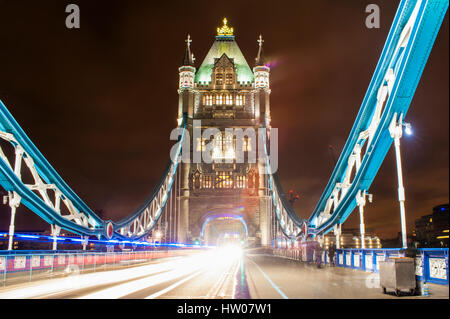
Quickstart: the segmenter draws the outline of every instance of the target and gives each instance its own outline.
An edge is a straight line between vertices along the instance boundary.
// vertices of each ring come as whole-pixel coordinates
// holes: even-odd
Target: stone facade
[[[188,38],[185,57],[179,70],[180,74],[178,117],[180,122],[183,114],[187,114],[187,126],[191,139],[191,150],[201,151],[210,143],[214,143],[212,163],[181,163],[181,194],[179,198],[181,211],[178,239],[185,242],[199,241],[210,244],[216,243],[223,234],[238,233],[240,239],[247,240],[250,245],[269,245],[270,218],[268,210],[268,194],[266,175],[259,174],[258,166],[262,163],[235,163],[236,139],[226,133],[225,128],[253,128],[256,132],[262,123],[270,130],[270,102],[269,75],[270,69],[262,64],[262,42],[260,38],[260,49],[255,67],[251,71],[232,34],[221,34],[219,29],[214,43],[199,69],[195,69],[193,56],[190,50],[190,38]],[[213,127],[219,129],[220,133],[208,140],[194,136],[193,128],[201,122],[201,131]],[[249,151],[258,144],[249,137],[244,137],[243,146],[246,157]]]

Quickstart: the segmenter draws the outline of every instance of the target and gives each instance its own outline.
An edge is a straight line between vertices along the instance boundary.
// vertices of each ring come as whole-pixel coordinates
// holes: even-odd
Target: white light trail
[[[118,283],[117,285],[83,295],[79,298],[86,299],[111,299],[124,297],[160,284],[178,279],[180,280],[161,290],[150,294],[147,298],[156,298],[172,290],[199,275],[211,272],[221,272],[241,258],[243,250],[239,247],[228,246],[225,247],[165,261],[155,264],[140,266],[117,270],[75,275],[64,278],[44,280],[4,289],[0,294],[0,299],[19,299],[56,297],[60,294],[74,293],[78,290],[92,288],[98,286]]]

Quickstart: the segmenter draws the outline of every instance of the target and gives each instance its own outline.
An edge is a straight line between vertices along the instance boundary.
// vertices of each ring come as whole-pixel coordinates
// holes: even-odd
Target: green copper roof
[[[197,84],[211,81],[212,70],[214,66],[214,59],[219,58],[225,53],[229,58],[233,57],[237,72],[237,78],[238,82],[254,82],[254,75],[246,61],[240,49],[234,39],[234,37],[223,37],[217,36],[216,39],[195,76],[195,81]]]

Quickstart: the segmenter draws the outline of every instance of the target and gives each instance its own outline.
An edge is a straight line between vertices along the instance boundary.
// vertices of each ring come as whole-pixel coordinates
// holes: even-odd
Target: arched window
[[[221,171],[220,173],[219,171],[216,177],[216,188],[232,188],[233,186],[233,182],[232,175],[228,172]]]
[[[246,188],[246,180],[247,182],[246,176],[242,175],[237,175],[236,178],[236,187],[239,188]]]
[[[233,104],[232,95],[228,94],[227,96],[226,94],[226,103],[227,105],[231,105]]]
[[[243,96],[240,94],[236,96],[236,105],[241,106],[243,105]]]
[[[204,104],[208,106],[211,106],[212,104],[212,96],[208,94],[208,95],[205,96],[205,100]]]
[[[224,77],[223,73],[217,73],[216,76],[216,85],[222,85],[223,83],[223,77]]]
[[[202,188],[212,188],[212,176],[210,175],[203,175],[202,178]]]
[[[219,95],[216,95],[216,105],[222,105],[223,103],[222,95],[221,94],[217,94]]]
[[[193,185],[194,189],[199,189],[200,187],[200,181],[201,175],[199,171],[196,171],[193,176]]]
[[[231,73],[227,73],[226,76],[226,85],[230,85],[233,84],[233,74]]]

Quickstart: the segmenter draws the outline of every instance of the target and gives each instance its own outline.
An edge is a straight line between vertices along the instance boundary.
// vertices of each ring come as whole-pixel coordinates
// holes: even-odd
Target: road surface
[[[320,269],[310,265],[287,259],[261,254],[245,253],[235,248],[229,247],[221,249],[205,251],[187,256],[167,258],[123,269],[82,274],[72,273],[67,277],[43,280],[0,288],[0,299],[153,299],[157,298],[168,299],[237,299],[241,298],[266,299],[315,299],[368,298],[372,299],[389,298],[397,299],[410,298],[449,298],[448,286],[430,285],[430,297],[404,295],[397,298],[394,294],[383,294],[379,288],[377,275],[354,270],[335,267],[327,267]]]

